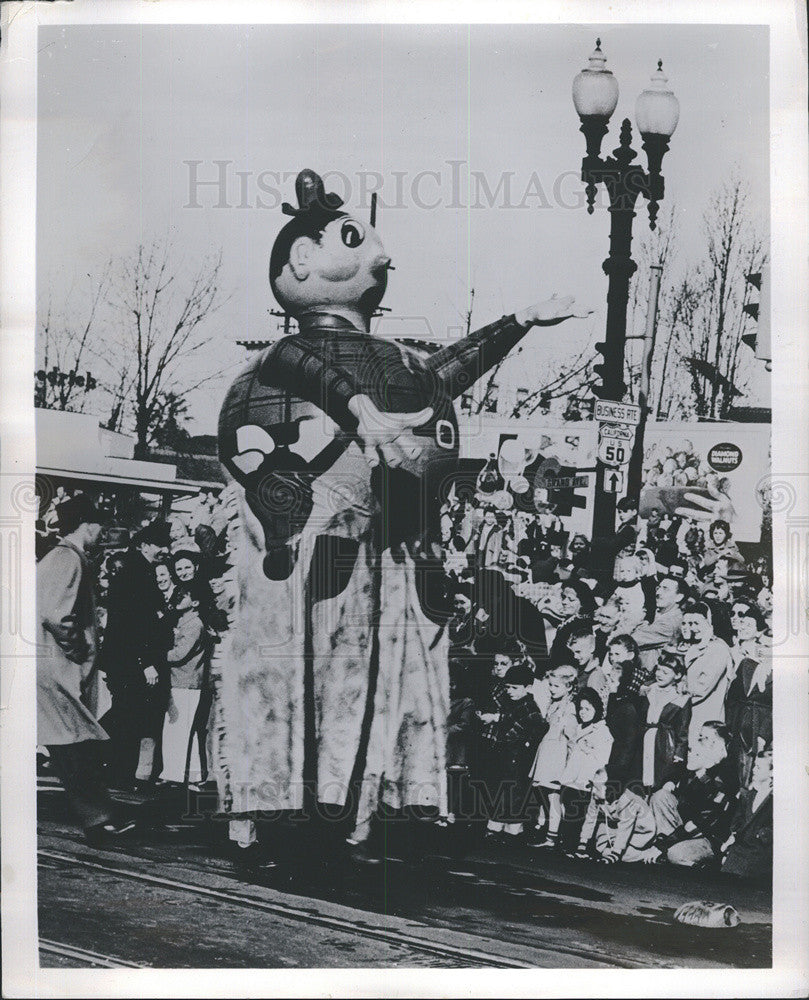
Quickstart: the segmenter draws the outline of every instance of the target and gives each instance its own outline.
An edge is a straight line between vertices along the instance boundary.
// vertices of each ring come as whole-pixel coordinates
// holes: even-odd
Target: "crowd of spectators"
[[[127,528],[115,515],[114,497],[101,493],[90,498],[103,527],[91,557],[95,624],[99,641],[92,671],[84,683],[84,694],[109,739],[104,745],[105,784],[116,790],[152,792],[162,785],[182,785],[200,791],[208,780],[207,730],[211,704],[210,665],[212,652],[228,619],[221,604],[221,579],[226,567],[224,524],[216,494],[204,490],[181,512],[171,512],[166,518],[144,515]],[[60,485],[37,521],[37,540],[45,555],[63,536],[60,511],[72,507],[72,492]]]
[[[765,555],[745,561],[727,519],[675,516],[653,507],[643,519],[630,501],[620,501],[614,538],[593,542],[583,533],[569,534],[553,507],[537,494],[531,509],[503,508],[501,483],[479,481],[477,490],[460,500],[454,493],[442,511],[445,568],[455,611],[446,626],[450,645],[450,709],[447,736],[451,823],[469,822],[494,849],[509,844],[528,850],[563,851],[573,858],[718,867],[735,874],[766,879],[772,868],[772,750],[771,567]],[[123,534],[109,519],[109,497],[93,498],[105,525],[93,576],[99,649],[85,692],[109,740],[105,746],[106,782],[112,788],[152,791],[163,783],[202,789],[209,778],[206,745],[211,700],[210,657],[227,622],[221,584],[227,564],[224,518],[213,493],[203,493],[185,513],[146,519]],[[36,528],[46,549],[60,537],[59,508],[71,495],[62,489],[43,511]]]
[[[696,509],[691,517],[652,507],[643,518],[630,500],[619,501],[614,538],[593,542],[582,533],[569,534],[552,506],[537,492],[531,511],[503,502],[503,484],[483,471],[476,490],[460,498],[453,494],[444,508],[442,525],[447,567],[453,586],[454,615],[449,623],[451,704],[448,746],[454,821],[477,821],[489,844],[565,852],[573,858],[713,867],[752,878],[768,878],[772,868],[772,744],[771,569],[769,559],[753,546],[747,561],[734,540],[729,520]]]

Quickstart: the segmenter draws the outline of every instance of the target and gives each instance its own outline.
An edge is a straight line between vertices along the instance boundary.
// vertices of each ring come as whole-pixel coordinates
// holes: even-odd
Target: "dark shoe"
[[[92,826],[85,830],[85,838],[92,847],[100,847],[108,843],[116,842],[134,831],[136,824],[130,820],[125,822],[109,822]]]

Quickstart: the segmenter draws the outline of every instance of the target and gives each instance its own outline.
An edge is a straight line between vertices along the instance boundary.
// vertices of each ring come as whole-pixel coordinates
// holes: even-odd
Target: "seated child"
[[[632,862],[648,862],[656,859],[660,853],[653,846],[656,831],[654,817],[651,809],[644,799],[627,788],[612,802],[607,802],[607,772],[601,767],[594,776],[592,794],[580,836],[576,858],[590,858],[588,848],[594,836],[594,847],[597,859],[610,864],[617,861]]]
[[[732,811],[736,803],[738,786],[737,775],[728,757],[729,733],[722,723],[710,721],[703,724],[689,748],[685,774],[676,782],[670,781],[652,795],[650,802],[655,818],[657,831],[656,846],[671,863],[690,867],[710,865],[719,858],[721,846],[728,836]]]
[[[772,878],[773,856],[773,797],[772,748],[766,744],[754,759],[751,784],[742,791],[731,821],[731,834],[722,846],[722,871],[735,875],[766,881]]]

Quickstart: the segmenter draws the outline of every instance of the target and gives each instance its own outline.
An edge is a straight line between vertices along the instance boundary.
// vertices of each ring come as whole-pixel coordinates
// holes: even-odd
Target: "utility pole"
[[[642,488],[645,428],[649,411],[648,400],[650,388],[651,368],[655,341],[660,284],[662,271],[662,266],[658,264],[651,266],[649,303],[645,331],[643,337],[643,349],[638,400],[641,412],[640,419],[635,431],[635,438],[627,478],[627,496],[639,503]]]

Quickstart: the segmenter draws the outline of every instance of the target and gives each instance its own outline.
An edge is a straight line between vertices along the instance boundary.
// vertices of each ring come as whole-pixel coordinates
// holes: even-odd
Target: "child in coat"
[[[568,853],[576,849],[590,798],[593,779],[597,771],[605,767],[610,755],[613,739],[604,719],[604,710],[601,698],[595,690],[586,687],[578,692],[575,700],[578,730],[569,745],[567,762],[561,778],[561,802],[563,814],[559,832],[560,846]]]
[[[546,683],[541,691],[535,691],[534,696],[541,710],[545,706],[545,720],[549,728],[539,745],[530,775],[532,783],[538,791],[542,802],[542,810],[537,827],[542,826],[543,814],[547,817],[547,833],[544,839],[532,846],[555,848],[561,819],[561,779],[567,763],[569,744],[579,730],[573,696],[578,669],[570,664],[564,664],[553,669],[546,677]]]
[[[501,840],[503,834],[514,836],[522,833],[529,788],[528,768],[547,727],[530,692],[534,680],[533,673],[525,663],[510,667],[503,679],[507,699],[500,711],[490,741],[491,747],[485,785],[488,799],[484,805],[488,813],[487,838]]]

